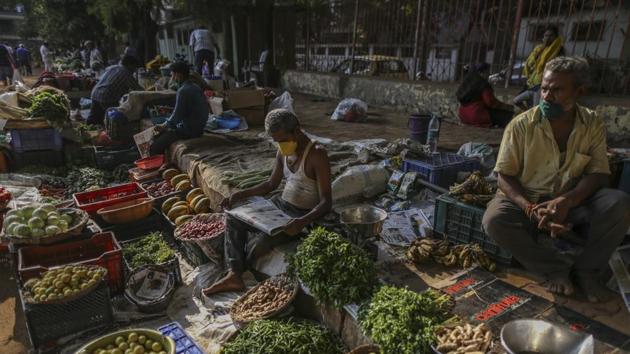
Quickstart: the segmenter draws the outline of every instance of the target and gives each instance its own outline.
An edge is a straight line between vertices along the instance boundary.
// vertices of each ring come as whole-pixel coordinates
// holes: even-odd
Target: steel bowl
[[[556,324],[541,320],[527,319],[520,319],[509,322],[503,326],[500,333],[501,343],[505,350],[510,354],[532,353],[541,354],[592,354],[594,351],[594,341],[592,336],[572,331],[566,327]]]
[[[388,215],[387,212],[382,209],[369,205],[358,205],[345,208],[339,211],[341,223],[345,225],[353,231],[361,235],[365,238],[377,236],[381,233],[383,224]]]

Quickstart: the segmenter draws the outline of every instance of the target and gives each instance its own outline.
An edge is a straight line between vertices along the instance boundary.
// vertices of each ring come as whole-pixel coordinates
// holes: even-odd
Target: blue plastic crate
[[[431,183],[442,187],[447,188],[456,182],[457,178],[457,173],[466,171],[471,172],[480,169],[480,162],[475,159],[467,158],[457,154],[441,152],[434,154],[429,157],[419,160],[405,159],[403,162],[403,172],[416,172],[424,179]]]
[[[61,151],[63,148],[63,140],[60,132],[53,128],[45,128],[41,129],[14,129],[10,130],[11,140],[11,145],[13,150],[20,153],[25,152],[47,150]]]
[[[185,331],[178,322],[173,322],[166,325],[159,327],[158,331],[162,333],[163,335],[171,337],[175,342],[176,346],[176,354],[205,354],[205,352],[189,337]]]
[[[625,191],[625,192],[630,194],[630,159],[623,161],[623,165],[621,175],[619,182],[618,189]]]
[[[510,252],[502,248],[482,230],[482,220],[485,209],[477,206],[474,206],[463,203],[451,197],[447,194],[443,194],[436,199],[433,224],[435,232],[448,237],[449,241],[458,244],[477,243],[491,257],[500,263],[509,265],[512,261],[512,256]]]

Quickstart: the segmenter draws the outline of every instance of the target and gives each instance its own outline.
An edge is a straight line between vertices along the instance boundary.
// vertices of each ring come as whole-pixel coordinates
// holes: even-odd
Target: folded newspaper
[[[142,158],[149,157],[150,153],[149,153],[151,142],[155,134],[155,127],[151,127],[143,131],[134,135],[133,138],[136,145]]]
[[[270,201],[266,199],[256,199],[256,200],[244,205],[226,211],[226,213],[269,235],[274,235],[280,233],[292,218],[281,210],[274,204]]]
[[[624,301],[629,312],[630,310],[630,245],[624,245],[616,249],[610,257],[609,264],[617,281],[618,290]]]

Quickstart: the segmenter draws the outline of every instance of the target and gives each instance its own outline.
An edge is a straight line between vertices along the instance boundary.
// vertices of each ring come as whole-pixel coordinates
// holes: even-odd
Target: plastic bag
[[[14,69],[13,72],[12,83],[22,82],[23,80],[21,75],[18,69]]]
[[[271,102],[269,106],[269,110],[278,109],[285,109],[289,111],[294,114],[295,114],[295,112],[293,108],[293,103],[294,99],[293,99],[288,91],[285,91],[283,94],[276,98]]]
[[[346,98],[341,101],[336,108],[331,117],[332,120],[336,120],[350,122],[361,122],[367,120],[367,113],[368,107],[366,103],[358,99],[354,98]]]
[[[333,204],[337,205],[364,197],[370,198],[383,193],[387,190],[387,185],[390,175],[387,169],[377,165],[360,165],[348,168],[345,172],[334,180],[332,184],[332,190]]]

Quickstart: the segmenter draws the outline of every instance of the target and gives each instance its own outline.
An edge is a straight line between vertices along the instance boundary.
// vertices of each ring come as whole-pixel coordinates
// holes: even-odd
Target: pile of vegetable
[[[164,338],[148,337],[144,334],[139,334],[135,332],[131,332],[125,337],[121,335],[111,339],[111,341],[103,343],[102,347],[96,349],[91,353],[98,354],[128,354],[155,354],[166,353],[165,349],[161,343],[165,340]]]
[[[43,118],[47,120],[50,125],[60,129],[68,125],[70,113],[70,102],[67,97],[63,92],[47,91],[43,91],[38,93],[33,97],[31,106],[29,110],[29,116],[36,118]]]
[[[370,296],[376,283],[376,271],[374,263],[363,250],[343,238],[338,234],[320,227],[313,230],[307,238],[298,246],[296,255],[289,257],[290,272],[297,274],[301,280],[319,302],[339,308],[347,304],[359,302]]]
[[[129,169],[133,168],[135,166],[132,164],[122,164],[115,167],[112,173],[112,177],[114,182],[120,183],[124,183],[129,181]]]
[[[60,300],[77,294],[83,290],[95,287],[102,281],[107,272],[106,269],[98,266],[82,266],[69,266],[49,270],[43,273],[41,278],[33,278],[24,283],[24,287],[30,299],[36,303],[43,303],[55,300]]]
[[[370,302],[365,303],[360,307],[359,316],[359,323],[364,333],[380,346],[383,354],[405,354],[428,353],[432,352],[430,347],[436,340],[435,329],[448,318],[450,309],[453,305],[452,300],[449,296],[434,290],[429,290],[421,294],[406,289],[387,286],[382,286],[374,295]]]
[[[286,307],[291,300],[297,286],[296,282],[284,276],[271,278],[266,280],[249,291],[236,301],[231,308],[230,314],[234,321],[247,322],[264,318]]]
[[[166,181],[161,181],[159,182],[148,183],[143,185],[144,189],[147,190],[148,195],[154,198],[158,198],[175,192],[175,189]]]
[[[436,330],[436,336],[437,340],[436,347],[437,351],[447,354],[483,353],[486,353],[492,343],[492,334],[485,324],[482,323],[474,327],[470,324],[460,325],[452,327],[442,327]]]
[[[316,353],[327,354],[344,353],[344,349],[339,339],[328,330],[322,326],[309,322],[281,320],[259,320],[251,323],[237,335],[235,339],[223,346],[221,354],[278,354],[282,353],[303,354],[311,354]]]
[[[49,237],[67,231],[73,220],[72,216],[65,213],[60,213],[52,204],[46,204],[39,207],[27,206],[17,209],[13,209],[7,212],[3,225],[5,234],[12,237],[25,238],[30,238]]]
[[[128,243],[123,245],[123,254],[132,269],[143,265],[152,264],[162,264],[174,258],[175,256],[174,252],[164,240],[160,232],[153,232],[137,241]]]
[[[199,188],[194,188],[187,193],[185,200],[181,200],[180,196],[174,196],[167,199],[162,203],[161,209],[164,215],[177,226],[181,225],[192,218],[196,214],[208,213],[210,210],[210,199],[204,195],[203,191]]]
[[[468,268],[475,263],[479,264],[483,268],[492,272],[496,270],[496,265],[483,250],[478,244],[462,244],[450,247],[447,240],[438,240],[427,238],[415,239],[407,250],[406,254],[408,259],[417,264],[422,264],[432,259],[437,263],[447,266],[451,266],[458,264],[463,268]]]
[[[176,169],[166,169],[162,174],[163,179],[169,183],[176,191],[186,191],[192,187],[192,183],[188,175]]]
[[[65,196],[70,197],[75,193],[106,187],[111,179],[111,176],[105,171],[90,167],[72,168],[66,178],[67,187]]]
[[[226,227],[225,219],[217,214],[207,214],[205,215],[198,215],[193,217],[189,220],[185,220],[183,224],[176,229],[176,237],[180,240],[200,240],[212,238],[224,232]]]
[[[221,182],[228,185],[228,186],[233,187],[240,189],[246,189],[257,185],[267,180],[271,174],[272,170],[253,170],[255,171],[241,172],[229,171],[225,171],[222,175]]]

